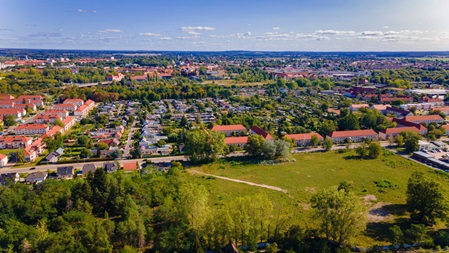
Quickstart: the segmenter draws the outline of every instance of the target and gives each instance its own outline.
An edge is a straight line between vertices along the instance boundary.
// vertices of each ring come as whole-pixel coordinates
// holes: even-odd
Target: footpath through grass
[[[390,225],[399,219],[407,217],[404,207],[406,200],[406,194],[407,182],[411,174],[415,171],[422,171],[441,183],[446,193],[449,193],[448,185],[449,177],[447,173],[434,170],[387,151],[382,158],[374,160],[364,160],[357,157],[354,151],[339,153],[334,151],[325,153],[305,153],[294,155],[296,162],[292,162],[272,165],[259,165],[250,163],[243,158],[239,160],[223,160],[217,163],[188,168],[192,170],[262,184],[276,186],[288,190],[287,194],[253,186],[198,175],[191,177],[199,184],[205,185],[210,191],[214,205],[219,205],[235,197],[260,193],[269,196],[279,208],[285,207],[294,208],[293,223],[306,227],[314,226],[315,222],[311,217],[310,208],[308,204],[311,196],[320,189],[338,185],[343,181],[349,182],[352,186],[352,191],[371,202],[370,207],[376,205],[385,206],[389,219],[373,221],[368,224],[367,232],[358,238],[357,245],[362,246],[371,246],[375,244],[386,244],[386,235]]]

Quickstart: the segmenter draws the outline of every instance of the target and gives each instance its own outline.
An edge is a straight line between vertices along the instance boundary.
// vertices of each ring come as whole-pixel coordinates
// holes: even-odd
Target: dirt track
[[[253,186],[264,188],[281,192],[286,193],[289,191],[279,187],[262,184],[259,184],[251,182],[241,180],[225,177],[205,173],[193,170],[188,170],[189,173],[194,174],[208,176],[214,177],[219,179],[226,180],[234,182],[241,183]]]

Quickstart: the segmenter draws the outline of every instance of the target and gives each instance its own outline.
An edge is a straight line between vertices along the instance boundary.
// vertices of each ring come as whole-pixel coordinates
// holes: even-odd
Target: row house
[[[36,123],[41,124],[51,124],[55,122],[57,120],[62,120],[62,117],[58,115],[50,115],[38,114],[34,119]]]
[[[72,104],[77,106],[78,107],[82,106],[84,103],[85,102],[81,99],[65,99],[63,102],[63,104]]]
[[[7,165],[8,161],[8,156],[3,154],[0,154],[0,168],[1,168]]]
[[[353,104],[350,106],[350,110],[351,112],[358,111],[363,108],[369,108],[369,105],[367,104]]]
[[[239,124],[237,125],[218,125],[213,127],[212,130],[214,131],[223,132],[228,137],[232,135],[234,133],[237,135],[241,135],[247,132],[246,128],[243,125]]]
[[[32,141],[32,139],[25,136],[0,136],[0,149],[12,149],[25,148],[31,145]]]
[[[293,139],[295,142],[296,146],[300,147],[304,146],[308,146],[311,145],[311,141],[313,136],[316,136],[321,143],[324,139],[320,134],[314,132],[312,133],[293,134],[284,135],[288,138],[291,139]]]
[[[73,112],[78,108],[77,105],[73,104],[57,104],[53,106],[53,109],[56,110],[61,110]]]
[[[14,102],[10,101],[8,101],[0,100],[0,108],[4,108],[8,109],[13,108],[13,107],[15,104]]]
[[[17,99],[22,100],[43,100],[44,98],[43,96],[39,95],[21,95],[17,97]]]
[[[446,115],[449,115],[449,106],[445,106],[441,107],[435,107],[434,109],[435,111],[439,111]]]
[[[85,103],[79,107],[74,111],[74,116],[80,117],[84,117],[88,115],[88,114],[95,106],[95,102],[91,100],[87,100],[86,103]]]
[[[29,103],[31,104],[14,104],[12,108],[16,109],[20,109],[25,110],[28,108],[29,108],[33,111],[36,111],[37,108],[35,104]]]
[[[439,106],[443,106],[445,104],[442,102],[440,103],[424,103],[410,104],[406,104],[400,105],[401,108],[405,110],[410,110],[411,108],[415,108],[418,110],[430,111],[431,110],[435,107]]]
[[[43,124],[24,124],[17,126],[15,129],[15,134],[18,135],[26,135],[45,134],[48,130],[49,132],[49,128],[47,125]]]
[[[69,116],[67,117],[66,118],[62,120],[62,122],[64,125],[64,132],[67,132],[75,123],[75,119],[74,119]]]
[[[375,140],[378,138],[378,134],[374,131],[372,129],[368,129],[366,130],[360,130],[340,131],[335,131],[331,133],[331,134],[327,136],[332,139],[336,144],[343,143],[346,141],[344,140],[349,140],[352,142],[360,142],[366,139],[370,139]]]
[[[385,112],[385,114],[393,114],[398,118],[402,118],[408,116],[413,116],[414,114],[412,112],[405,110],[401,108],[390,107],[386,107]]]
[[[269,133],[262,129],[257,126],[252,126],[250,129],[249,133],[252,134],[260,135],[266,140],[274,140],[274,139]]]
[[[236,146],[242,148],[244,148],[248,142],[248,137],[246,136],[242,136],[240,137],[226,137],[225,140],[225,144],[229,146]]]
[[[65,110],[53,110],[49,109],[42,112],[42,115],[57,115],[61,117],[62,118],[68,117],[69,116],[69,112]]]
[[[6,116],[11,115],[15,117],[16,119],[20,119],[22,117],[26,114],[26,110],[23,109],[13,108],[12,109],[0,108],[0,116]]]
[[[53,127],[47,132],[42,136],[43,138],[47,137],[51,137],[57,134],[58,133],[64,134],[64,128],[61,127],[56,125],[56,126]]]
[[[415,123],[407,121],[404,119],[399,119],[395,118],[391,120],[393,121],[391,122],[395,122],[397,124],[397,128],[402,127],[414,127],[418,129],[421,135],[423,135],[427,134],[428,130],[426,127],[418,123]]]
[[[444,122],[444,119],[439,115],[423,115],[419,116],[410,116],[404,117],[405,120],[409,122],[420,124],[425,123],[427,124],[432,123],[439,123],[439,124]]]
[[[419,129],[413,126],[409,126],[411,127],[402,127],[392,128],[388,128],[379,132],[379,138],[383,140],[391,140],[395,138],[398,135],[405,131],[415,132],[419,134],[421,134]]]

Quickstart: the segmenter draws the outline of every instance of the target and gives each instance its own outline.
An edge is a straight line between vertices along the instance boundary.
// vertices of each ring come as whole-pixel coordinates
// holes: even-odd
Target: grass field
[[[373,222],[368,224],[367,232],[359,237],[356,243],[360,246],[371,246],[375,244],[386,244],[386,233],[390,224],[398,219],[407,217],[407,213],[403,212],[406,197],[405,193],[408,179],[414,171],[422,171],[428,174],[437,181],[441,182],[446,191],[449,192],[447,185],[449,178],[444,172],[438,172],[402,157],[390,153],[377,160],[362,160],[355,156],[354,152],[342,153],[330,152],[326,153],[307,153],[294,155],[296,162],[273,165],[259,165],[249,164],[244,161],[223,161],[219,163],[189,168],[191,170],[262,184],[276,186],[288,190],[288,194],[219,179],[212,179],[206,176],[194,176],[194,180],[208,187],[215,205],[219,205],[224,202],[239,196],[262,193],[268,195],[278,206],[295,206],[294,222],[304,227],[314,226],[308,202],[313,193],[320,189],[338,185],[342,180],[352,183],[352,190],[361,197],[369,198],[372,202],[370,207],[377,205],[383,207],[391,214],[388,219]]]

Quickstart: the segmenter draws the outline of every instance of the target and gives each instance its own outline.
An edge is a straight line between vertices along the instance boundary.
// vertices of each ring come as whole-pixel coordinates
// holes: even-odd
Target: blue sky
[[[449,1],[445,0],[273,0],[194,0],[177,0],[165,1],[137,0],[133,1],[103,0],[0,0],[0,48],[108,49],[115,50],[255,50],[282,51],[286,50],[303,51],[362,51],[449,50]]]

